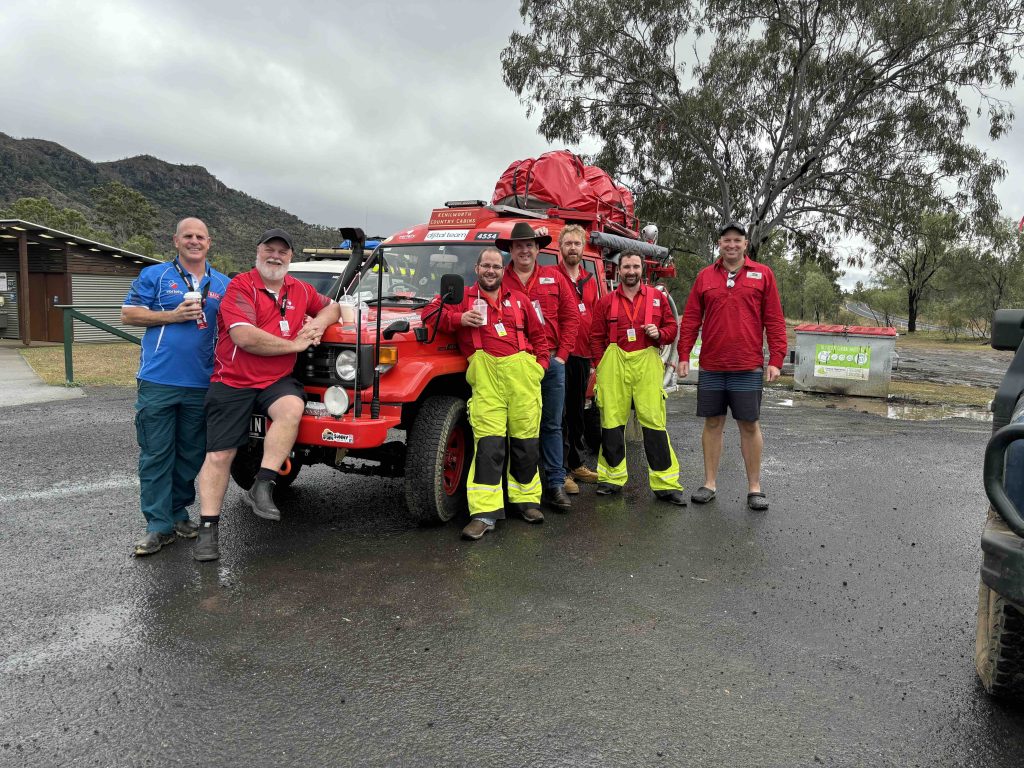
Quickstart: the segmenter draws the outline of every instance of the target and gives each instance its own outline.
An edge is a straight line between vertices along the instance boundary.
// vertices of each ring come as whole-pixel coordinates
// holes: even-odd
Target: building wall
[[[111,309],[93,309],[85,308],[80,311],[89,316],[120,329],[140,338],[144,329],[122,325],[120,321],[120,309],[134,279],[134,275],[71,274],[73,302],[76,305],[110,305]],[[73,324],[74,342],[79,343],[122,341],[119,337],[76,319]]]

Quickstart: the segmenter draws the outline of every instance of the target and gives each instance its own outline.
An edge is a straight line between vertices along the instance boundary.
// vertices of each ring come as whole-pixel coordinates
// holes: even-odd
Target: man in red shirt
[[[548,340],[526,295],[503,285],[503,258],[498,248],[490,247],[481,250],[476,265],[477,284],[466,289],[460,305],[441,305],[440,329],[456,335],[460,349],[470,362],[465,376],[472,390],[468,414],[474,435],[475,447],[467,485],[467,497],[471,520],[462,532],[464,537],[475,541],[494,528],[497,520],[505,517],[502,478],[507,440],[510,452],[507,479],[509,504],[529,523],[541,523],[544,518],[540,510],[541,486],[538,468],[541,407],[541,381],[549,363]],[[423,311],[426,316],[440,304],[439,297]]]
[[[628,479],[624,432],[632,404],[643,433],[644,445],[649,467],[649,483],[657,498],[681,506],[687,506],[679,479],[679,465],[666,431],[665,393],[663,387],[664,370],[658,347],[675,339],[677,324],[664,295],[654,287],[642,285],[643,259],[638,252],[626,250],[619,256],[619,285],[615,291],[602,297],[595,306],[591,334],[592,354],[597,363],[596,398],[601,413],[602,443],[598,459],[598,494],[605,495],[620,492]]]
[[[496,247],[511,254],[504,276],[506,287],[522,292],[530,299],[537,319],[545,330],[551,352],[550,364],[542,382],[542,412],[540,429],[541,445],[541,462],[544,472],[544,501],[557,510],[566,512],[572,507],[564,488],[565,478],[562,426],[565,395],[565,363],[571,352],[575,349],[580,317],[574,290],[564,275],[556,268],[537,264],[538,251],[551,243],[550,235],[537,233],[527,222],[519,222],[514,225],[509,238],[496,240]]]
[[[272,421],[264,441],[263,459],[253,486],[242,497],[259,517],[275,521],[281,518],[272,496],[278,473],[292,449],[304,407],[304,390],[292,375],[297,353],[317,344],[325,329],[339,319],[340,307],[305,283],[290,277],[287,270],[293,256],[292,237],[282,229],[270,229],[258,241],[255,268],[232,279],[221,302],[212,378],[206,399],[207,433],[207,455],[198,479],[201,510],[199,537],[193,557],[202,562],[219,558],[218,523],[232,461],[239,447],[247,444],[250,418],[254,410],[267,415]]]
[[[592,315],[598,292],[595,276],[582,268],[582,257],[586,239],[586,231],[579,225],[569,224],[559,233],[559,247],[562,259],[558,267],[574,289],[579,313],[579,326],[575,347],[566,362],[565,407],[565,465],[569,470],[566,476],[565,489],[567,493],[578,493],[578,488],[573,480],[586,483],[597,482],[597,473],[587,467],[582,459],[585,451],[584,434],[584,412],[591,367],[590,334]]]
[[[681,325],[678,371],[680,378],[689,373],[689,357],[699,331],[702,339],[699,367],[697,415],[705,418],[702,440],[705,476],[703,485],[690,498],[697,503],[707,503],[715,497],[717,473],[722,451],[725,420],[728,406],[737,424],[748,484],[747,506],[754,511],[767,511],[768,502],[759,482],[763,441],[759,420],[763,377],[771,382],[779,377],[787,347],[786,327],[774,274],[770,268],[748,258],[746,232],[742,224],[732,221],[719,230],[719,260],[699,272],[688,298]],[[763,347],[766,335],[770,360],[765,371]]]

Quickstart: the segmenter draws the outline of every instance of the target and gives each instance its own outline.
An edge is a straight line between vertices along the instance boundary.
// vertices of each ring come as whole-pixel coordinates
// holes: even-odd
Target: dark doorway
[[[29,307],[30,333],[32,341],[64,342],[63,326],[63,312],[54,305],[67,303],[66,275],[62,273],[29,273],[29,281],[30,303]]]

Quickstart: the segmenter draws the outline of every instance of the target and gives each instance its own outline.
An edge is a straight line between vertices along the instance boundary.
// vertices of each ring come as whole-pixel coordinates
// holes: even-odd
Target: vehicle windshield
[[[341,270],[335,273],[331,272],[325,272],[290,270],[289,275],[294,278],[309,284],[318,292],[326,296],[333,296],[332,291],[337,288],[337,283],[341,275]]]
[[[372,266],[364,270],[356,287],[352,292],[365,301],[376,300],[378,280],[378,257],[383,256],[385,271],[380,278],[382,283],[381,292],[384,302],[430,301],[439,294],[441,277],[446,274],[459,274],[468,286],[476,281],[474,269],[479,253],[488,244],[482,243],[478,245],[452,244],[419,244],[382,246],[375,251]]]

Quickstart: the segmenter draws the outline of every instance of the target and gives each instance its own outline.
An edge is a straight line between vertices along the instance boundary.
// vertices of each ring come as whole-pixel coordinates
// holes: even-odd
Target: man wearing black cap
[[[234,278],[227,288],[218,317],[218,333],[211,384],[206,398],[207,430],[207,455],[198,479],[201,508],[199,539],[192,555],[201,562],[219,558],[218,527],[221,506],[228,482],[230,467],[238,448],[248,441],[250,416],[254,411],[268,416],[272,422],[265,437],[262,464],[252,487],[242,497],[262,519],[279,520],[280,515],[272,496],[278,472],[291,452],[304,407],[304,390],[292,375],[297,353],[317,344],[326,328],[338,320],[341,311],[336,303],[315,291],[311,286],[287,275],[293,252],[292,237],[283,229],[270,229],[258,241],[255,269]]]
[[[725,420],[728,407],[737,423],[748,484],[747,505],[753,511],[767,511],[768,501],[759,481],[763,440],[759,425],[759,417],[763,378],[773,381],[779,377],[787,347],[786,327],[774,274],[770,268],[747,257],[746,230],[740,222],[730,221],[719,230],[719,259],[699,273],[690,292],[681,322],[678,371],[680,378],[689,374],[689,357],[699,332],[702,340],[699,362],[697,415],[705,418],[702,440],[705,476],[703,485],[690,496],[695,503],[706,503],[715,498],[717,473],[722,451]],[[765,370],[763,346],[766,335],[769,354],[768,364]]]
[[[541,383],[542,409],[540,432],[541,462],[544,472],[543,501],[558,511],[567,512],[572,507],[564,488],[566,473],[563,461],[563,444],[562,425],[566,380],[565,362],[575,347],[580,320],[575,291],[565,275],[555,267],[538,265],[537,258],[540,250],[550,244],[552,238],[544,232],[535,232],[527,222],[517,222],[507,239],[496,239],[497,248],[510,253],[510,262],[506,268],[504,279],[508,288],[525,293],[530,300],[537,318],[545,329],[551,355],[548,368]]]

